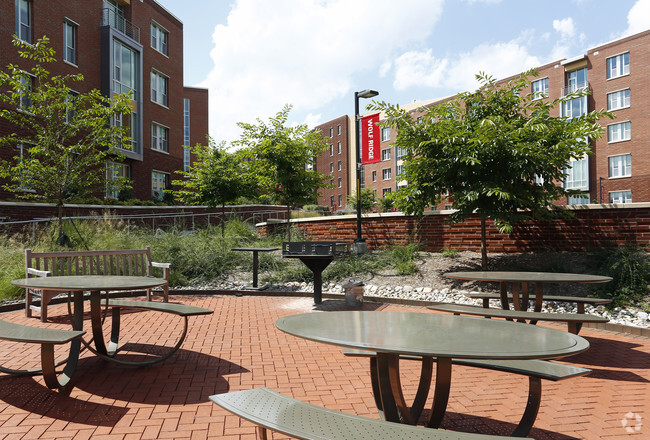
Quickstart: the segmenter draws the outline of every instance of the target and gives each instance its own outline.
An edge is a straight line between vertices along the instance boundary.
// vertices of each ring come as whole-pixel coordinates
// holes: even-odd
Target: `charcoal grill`
[[[300,242],[284,242],[282,248],[282,256],[285,258],[298,258],[313,272],[314,296],[314,304],[322,304],[322,271],[336,258],[346,257],[350,255],[350,243],[339,241],[304,241]]]

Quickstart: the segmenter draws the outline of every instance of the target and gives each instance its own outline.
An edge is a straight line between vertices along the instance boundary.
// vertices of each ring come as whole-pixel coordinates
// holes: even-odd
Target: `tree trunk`
[[[488,262],[487,252],[486,231],[486,218],[482,216],[481,219],[481,266],[483,271],[487,270]]]
[[[222,239],[226,238],[225,237],[225,203],[222,203],[222,216],[221,220],[222,232]]]
[[[287,241],[290,242],[291,242],[291,222],[290,224],[291,216],[291,205],[287,205]]]

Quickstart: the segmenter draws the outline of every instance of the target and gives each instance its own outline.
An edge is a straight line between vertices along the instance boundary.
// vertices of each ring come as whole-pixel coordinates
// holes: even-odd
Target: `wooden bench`
[[[583,322],[601,323],[605,323],[609,321],[607,318],[589,314],[555,313],[510,310],[506,310],[495,308],[485,308],[478,306],[447,303],[434,304],[436,305],[427,306],[428,309],[453,313],[457,315],[463,314],[476,316],[503,318],[510,320],[530,320],[532,324],[540,320],[547,321],[552,321],[567,322],[568,327],[568,331],[577,335]]]
[[[25,254],[26,277],[41,276],[54,276],[71,275],[75,276],[88,275],[152,276],[152,268],[161,268],[163,272],[162,278],[168,281],[169,275],[170,263],[158,263],[152,261],[150,247],[148,246],[144,249],[118,250],[88,251],[36,252],[26,249]],[[25,304],[27,317],[32,316],[32,310],[40,313],[41,321],[45,322],[47,318],[47,304],[61,292],[54,291],[26,289]],[[147,300],[151,301],[153,295],[160,295],[165,303],[169,301],[169,289],[168,284],[164,284],[160,290],[147,289]],[[33,304],[34,296],[40,296],[40,306]]]
[[[526,407],[519,423],[511,435],[515,437],[525,437],[532,428],[540,407],[542,389],[541,380],[559,381],[588,374],[591,370],[579,367],[542,360],[509,360],[503,361],[468,359],[452,359],[453,364],[501,371],[520,375],[529,376],[529,392]],[[348,356],[367,357],[371,358],[370,368],[376,402],[379,397],[376,392],[379,388],[375,382],[377,375],[376,353],[371,351],[350,349],[343,349],[343,354]],[[399,359],[422,360],[421,356],[412,356],[402,355]]]
[[[108,299],[104,304],[112,310],[112,325],[110,341],[107,348],[107,352],[112,361],[125,365],[140,366],[146,366],[163,361],[168,358],[179,349],[187,335],[188,325],[188,317],[195,316],[212,314],[213,310],[183,304],[164,302],[159,302],[128,300]],[[184,318],[184,325],[182,333],[174,347],[164,355],[155,357],[145,361],[125,361],[112,358],[119,350],[119,335],[121,310],[123,308],[152,311],[173,314]],[[97,355],[102,355],[93,350]]]
[[[506,439],[507,437],[446,431],[408,425],[367,418],[331,410],[322,407],[299,401],[266,388],[259,388],[214,395],[209,398],[216,404],[234,414],[257,425],[258,439],[267,440],[267,429],[300,439],[319,440],[369,440],[384,439],[453,440],[487,440]]]
[[[575,303],[577,306],[577,313],[581,314],[585,312],[585,304],[596,305],[609,304],[612,300],[610,299],[585,297],[563,296],[558,296],[546,295],[543,297],[543,301]],[[499,293],[470,293],[465,295],[466,296],[473,299],[482,299],[484,309],[489,307],[489,300],[493,299],[498,300],[501,298]],[[508,299],[512,302],[512,295],[508,295]]]
[[[24,343],[41,344],[41,369],[21,370],[11,369],[0,366],[0,371],[8,374],[19,375],[31,375],[42,374],[46,384],[50,388],[65,394],[69,393],[72,387],[71,379],[76,367],[80,346],[80,338],[86,332],[80,331],[44,328],[39,328],[0,320],[0,339]],[[55,364],[54,357],[54,345],[71,343],[70,355],[66,361]],[[66,365],[60,379],[57,378],[56,368],[66,362]]]

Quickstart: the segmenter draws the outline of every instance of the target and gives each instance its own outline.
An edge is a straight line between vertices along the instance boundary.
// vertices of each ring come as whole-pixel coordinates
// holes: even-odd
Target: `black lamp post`
[[[362,238],[361,219],[361,179],[362,157],[362,152],[360,126],[359,101],[360,98],[371,98],[380,94],[376,91],[367,89],[359,92],[355,92],[355,122],[357,158],[356,159],[356,172],[357,188],[356,186],[357,204],[356,210],[357,212],[357,237],[354,243],[365,243],[365,239]],[[358,253],[364,252],[366,249],[360,250],[364,245],[357,244],[356,247]]]

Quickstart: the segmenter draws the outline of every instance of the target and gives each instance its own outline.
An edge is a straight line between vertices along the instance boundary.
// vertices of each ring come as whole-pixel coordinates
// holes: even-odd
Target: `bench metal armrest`
[[[27,276],[32,275],[40,277],[48,277],[52,275],[50,271],[40,270],[39,270],[32,268],[27,268],[26,270]]]

